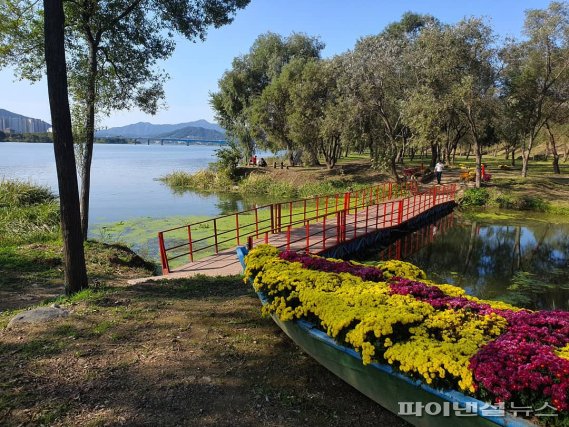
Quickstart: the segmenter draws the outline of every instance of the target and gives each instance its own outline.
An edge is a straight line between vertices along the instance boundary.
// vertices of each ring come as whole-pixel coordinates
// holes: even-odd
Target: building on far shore
[[[6,110],[0,109],[0,131],[10,134],[11,133],[42,133],[49,132],[51,125],[41,120],[23,116]]]

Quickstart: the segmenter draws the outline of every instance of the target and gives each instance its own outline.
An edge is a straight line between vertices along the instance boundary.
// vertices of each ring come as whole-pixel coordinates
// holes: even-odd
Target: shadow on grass
[[[212,277],[201,275],[195,277],[184,279],[165,280],[154,282],[149,282],[132,286],[129,289],[144,298],[154,298],[195,299],[203,299],[215,297],[226,299],[232,299],[239,296],[250,295],[254,295],[253,290],[243,282],[242,276],[237,275]]]

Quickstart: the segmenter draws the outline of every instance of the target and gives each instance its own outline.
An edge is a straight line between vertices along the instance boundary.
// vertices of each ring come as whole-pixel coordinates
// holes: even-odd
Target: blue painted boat
[[[417,426],[447,427],[494,426],[531,427],[536,425],[524,419],[510,415],[503,410],[454,390],[438,390],[419,380],[414,380],[396,371],[390,365],[374,363],[364,366],[360,355],[352,349],[339,344],[332,338],[309,322],[301,320],[283,322],[276,315],[272,315],[273,320],[293,341],[322,365],[353,387],[385,408],[401,417],[411,424]],[[237,247],[237,255],[244,269],[247,251],[246,247]],[[263,304],[268,303],[263,293],[258,293],[260,299]]]

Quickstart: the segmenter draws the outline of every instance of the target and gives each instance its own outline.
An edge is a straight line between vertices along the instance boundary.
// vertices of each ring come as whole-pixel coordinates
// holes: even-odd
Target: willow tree
[[[219,91],[210,94],[210,101],[218,123],[226,129],[228,134],[239,142],[248,157],[254,149],[255,141],[264,148],[275,149],[287,149],[288,142],[281,138],[265,138],[262,129],[256,129],[253,120],[254,109],[253,105],[270,83],[279,76],[284,66],[295,59],[319,58],[324,45],[318,38],[312,37],[299,33],[294,33],[287,37],[269,32],[258,37],[255,41],[247,54],[234,58],[231,69],[226,71],[219,81]],[[282,141],[282,145],[273,145],[278,141]]]
[[[177,34],[189,40],[204,40],[209,26],[218,27],[230,23],[235,12],[248,4],[250,0],[63,0],[65,19],[65,44],[70,94],[79,111],[84,147],[80,161],[81,181],[81,221],[83,237],[87,239],[89,210],[90,174],[95,128],[96,113],[107,114],[112,111],[137,107],[148,113],[155,113],[164,98],[163,84],[168,76],[156,63],[171,56],[175,47],[175,38]],[[43,11],[41,5],[34,0],[6,0],[7,6],[0,17],[4,20],[0,27],[0,50],[5,58],[3,62],[15,65],[24,78],[38,79],[43,69],[42,63],[43,39],[37,27],[41,26]]]

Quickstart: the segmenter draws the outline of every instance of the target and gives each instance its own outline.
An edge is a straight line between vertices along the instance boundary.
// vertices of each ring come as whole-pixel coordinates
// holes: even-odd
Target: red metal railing
[[[189,262],[227,250],[233,250],[236,245],[245,244],[271,243],[281,248],[292,248],[297,250],[300,242],[304,242],[302,250],[314,252],[322,250],[380,228],[395,226],[438,204],[454,199],[455,186],[438,186],[428,192],[418,193],[416,182],[399,184],[387,183],[351,192],[285,202],[267,205],[163,231],[158,234],[163,273],[170,273],[172,262],[180,262],[183,258]],[[401,198],[404,194],[409,197]]]

